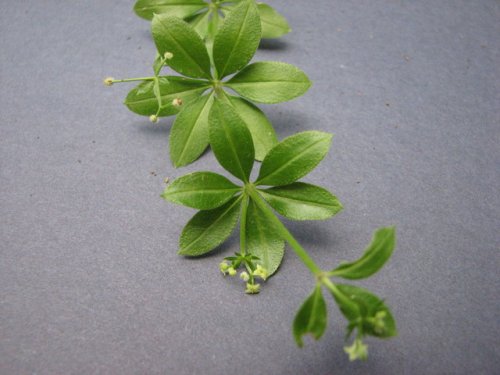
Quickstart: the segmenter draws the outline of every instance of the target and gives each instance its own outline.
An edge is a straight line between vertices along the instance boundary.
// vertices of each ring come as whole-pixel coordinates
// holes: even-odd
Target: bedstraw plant
[[[195,161],[209,145],[221,166],[241,183],[236,184],[225,176],[211,172],[195,172],[176,179],[161,194],[165,200],[199,210],[185,226],[180,237],[179,255],[196,257],[210,252],[226,241],[239,223],[239,249],[231,256],[226,257],[218,264],[221,274],[242,278],[247,294],[259,294],[261,283],[276,272],[282,261],[286,242],[313,275],[315,286],[298,311],[292,325],[293,334],[298,346],[303,347],[303,336],[309,334],[316,339],[321,338],[327,327],[327,306],[323,294],[324,290],[331,295],[347,321],[345,341],[355,333],[350,345],[343,348],[351,360],[367,358],[367,346],[363,340],[366,336],[388,338],[397,335],[395,320],[384,301],[367,290],[357,286],[338,282],[337,278],[351,280],[368,278],[380,270],[390,257],[396,245],[395,227],[386,227],[376,230],[371,241],[360,258],[351,262],[342,262],[332,270],[321,268],[293,236],[279,218],[278,214],[289,220],[326,220],[339,213],[343,208],[337,197],[322,187],[299,181],[317,166],[329,151],[333,135],[318,131],[308,131],[295,134],[279,142],[271,124],[262,111],[252,103],[278,103],[296,98],[308,90],[311,82],[302,71],[288,63],[260,62],[249,64],[258,47],[261,37],[272,36],[266,28],[270,12],[284,19],[268,6],[251,0],[206,2],[199,0],[139,0],[135,7],[136,14],[152,20],[152,36],[158,52],[153,65],[154,76],[117,80],[107,77],[104,84],[111,85],[117,82],[142,81],[127,96],[125,103],[132,112],[148,116],[155,123],[159,117],[177,114],[170,133],[170,156],[175,168]],[[262,161],[255,181],[250,178],[256,160]],[[168,67],[183,76],[159,75],[164,67]],[[229,94],[228,88],[239,95]]]

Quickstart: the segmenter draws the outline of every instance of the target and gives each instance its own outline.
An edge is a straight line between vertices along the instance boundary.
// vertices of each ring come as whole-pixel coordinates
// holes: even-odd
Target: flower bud
[[[229,264],[225,261],[224,261],[220,263],[219,266],[220,271],[225,275],[227,274],[227,271],[229,267]]]
[[[112,86],[114,82],[114,78],[112,77],[108,77],[103,80],[104,85],[108,86]]]
[[[157,123],[158,121],[158,116],[154,115],[151,115],[149,118],[149,120],[153,123]]]
[[[227,271],[230,276],[234,276],[238,273],[237,272],[233,267],[229,267],[227,270]]]
[[[183,102],[181,98],[175,98],[172,102],[172,104],[174,107],[178,107],[182,106]]]
[[[173,53],[167,51],[167,52],[164,53],[164,57],[167,61],[168,60],[172,59],[174,55],[173,54]]]
[[[248,278],[250,278],[248,273],[244,271],[240,273],[240,279],[241,279],[246,282],[250,279]]]

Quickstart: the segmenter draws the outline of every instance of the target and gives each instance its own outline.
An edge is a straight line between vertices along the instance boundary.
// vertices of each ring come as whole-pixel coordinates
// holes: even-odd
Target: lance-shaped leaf
[[[244,1],[236,6],[227,16],[216,34],[213,46],[213,56],[215,67],[218,73],[219,78],[222,78],[241,69],[250,61],[259,45],[261,33],[260,17],[256,5],[254,1]]]
[[[284,254],[285,242],[278,236],[273,224],[267,220],[265,216],[254,202],[250,200],[247,212],[246,239],[247,249],[249,253],[258,257],[257,263],[262,265],[267,271],[268,275],[272,275],[278,268],[281,263]]]
[[[391,256],[396,244],[396,236],[395,227],[379,228],[374,234],[371,242],[365,251],[362,257],[353,262],[343,263],[330,273],[333,276],[338,276],[347,279],[360,279],[369,277],[379,271]]]
[[[209,172],[195,172],[178,178],[166,188],[162,196],[164,199],[175,203],[202,210],[207,210],[217,208],[231,199],[237,192],[241,191],[241,188],[234,184],[225,177],[215,173]]]
[[[278,38],[290,32],[291,29],[286,19],[273,8],[267,4],[261,3],[257,4],[261,21],[262,33],[262,38]]]
[[[207,82],[185,78],[172,76],[159,78],[159,90],[163,106],[158,116],[169,116],[179,112],[179,108],[173,105],[172,101],[177,98],[181,99],[185,105],[189,103],[200,96],[209,86]],[[133,112],[140,115],[149,116],[158,112],[158,101],[155,92],[155,88],[154,81],[144,81],[130,91],[125,100],[124,104]]]
[[[300,308],[293,322],[293,334],[298,346],[303,347],[302,335],[310,334],[317,340],[321,338],[327,326],[327,311],[326,304],[321,291],[321,285],[317,285],[312,294],[308,297]]]
[[[224,242],[231,234],[238,220],[240,209],[241,198],[233,198],[224,205],[212,210],[199,211],[187,224],[184,228],[180,238],[180,247],[179,254],[189,256],[200,256],[212,250]]]
[[[167,62],[170,67],[179,73],[190,77],[211,79],[210,59],[204,43],[198,33],[186,22],[176,17],[161,14],[154,16],[152,23],[152,33],[155,44],[160,55],[164,56],[165,52],[170,52],[173,56]]]
[[[262,163],[256,185],[266,185],[277,186],[288,185],[304,176],[314,169],[325,156],[330,147],[332,135],[327,133],[316,131],[306,131],[288,137],[271,149],[264,159]]]
[[[152,19],[154,14],[164,13],[174,17],[184,18],[208,6],[203,0],[138,0],[134,6],[134,11],[138,16],[148,20]]]
[[[208,122],[208,117],[213,101],[213,95],[206,95],[199,98],[190,104],[186,105],[176,118],[171,129],[169,141],[170,147],[170,157],[174,166],[178,167],[187,165],[197,159],[207,147],[209,143]]]
[[[288,219],[297,220],[323,220],[328,219],[342,210],[342,206],[336,197],[326,190],[317,186],[300,182],[296,182],[289,185],[260,190],[261,194],[270,205],[279,213]]]
[[[254,162],[254,149],[251,135],[245,124],[232,107],[228,104],[223,103],[216,98],[212,107],[209,117],[209,138],[212,149],[219,163],[229,172],[241,180],[247,182]]]
[[[386,338],[398,335],[395,321],[389,309],[382,300],[365,289],[351,285],[343,284],[336,284],[338,293],[332,293],[334,298],[343,314],[350,321],[349,328],[350,331],[357,327],[362,335],[369,335],[381,338]],[[353,309],[350,304],[354,304],[357,308]]]
[[[274,129],[264,113],[257,107],[243,98],[232,96],[228,96],[231,103],[240,117],[245,123],[251,134],[253,140],[255,152],[255,160],[262,161],[271,148],[275,146],[278,142]]]
[[[249,65],[242,70],[229,80],[225,85],[229,87],[244,97],[255,102],[272,104],[291,100],[305,93],[312,84],[305,73],[293,65],[280,62],[258,62]]]

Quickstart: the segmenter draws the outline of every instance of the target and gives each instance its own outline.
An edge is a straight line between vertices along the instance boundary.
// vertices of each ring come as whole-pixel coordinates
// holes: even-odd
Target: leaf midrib
[[[197,126],[202,115],[207,107],[208,103],[211,101],[212,93],[210,93],[200,112],[198,114],[195,121],[194,120],[194,124],[189,131],[188,137],[187,138],[185,142],[180,157],[179,155],[179,160],[182,161],[187,149],[189,148],[187,144],[190,144],[191,138],[194,132],[194,130]]]
[[[338,206],[334,204],[332,204],[320,203],[316,201],[313,201],[305,199],[299,200],[301,199],[287,197],[283,197],[283,196],[268,192],[270,191],[268,190],[262,190],[258,190],[265,195],[269,195],[273,197],[273,199],[285,201],[290,201],[303,203],[310,204],[308,205],[324,208],[335,208]]]
[[[241,196],[236,199],[234,203],[229,206],[220,216],[207,227],[203,230],[197,238],[191,242],[188,246],[181,250],[181,253],[184,253],[193,247],[194,243],[195,244],[216,224],[229,212],[233,209],[233,207],[241,201]]]
[[[234,47],[230,52],[224,64],[222,71],[220,72],[219,73],[221,77],[224,77],[225,73],[225,72],[234,52],[241,38],[242,32],[243,27],[246,25],[248,14],[250,10],[250,5],[248,5],[246,11],[244,18],[244,20],[241,24],[240,29],[239,27],[238,34],[236,39],[236,43],[234,43]]]
[[[164,24],[162,19],[159,20],[161,21],[159,21],[163,28],[165,32],[169,35],[171,39],[179,49],[183,51],[185,55],[186,56],[197,66],[206,78],[210,78],[210,73],[207,73],[203,67],[199,64],[197,60],[192,57],[185,48],[182,47],[182,46],[177,40],[167,27]],[[205,45],[203,43],[203,47],[206,49]],[[208,54],[207,52],[207,56],[208,58]]]
[[[267,179],[271,176],[278,173],[283,169],[287,167],[300,157],[302,157],[306,152],[319,143],[324,141],[325,139],[321,138],[323,139],[319,139],[301,150],[300,153],[296,154],[293,158],[289,159],[286,163],[283,164],[278,168],[274,170],[270,173],[264,176],[259,178],[255,183],[256,184],[261,184],[263,180]]]
[[[161,96],[162,100],[167,97],[176,95],[177,94],[190,94],[200,90],[203,90],[201,94],[200,95],[207,89],[211,86],[208,85],[207,86],[189,90],[173,92],[168,94],[164,95]],[[140,99],[136,99],[132,101],[126,101],[126,103],[140,103],[145,102],[150,100],[154,100],[157,101],[156,96],[153,96],[149,97]]]

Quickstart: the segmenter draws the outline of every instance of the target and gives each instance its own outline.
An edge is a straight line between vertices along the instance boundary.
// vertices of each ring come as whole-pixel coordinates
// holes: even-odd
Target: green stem
[[[359,314],[359,310],[358,306],[342,293],[332,281],[327,277],[322,277],[320,280],[332,293],[338,300],[341,300],[343,305],[345,306],[347,305],[351,311],[356,311],[358,316]]]
[[[243,198],[241,209],[240,228],[240,253],[241,253],[243,257],[246,253],[246,232],[247,212],[249,199],[247,195]]]
[[[131,82],[136,81],[151,81],[155,79],[156,77],[152,76],[154,77],[140,77],[136,78],[118,79],[113,79],[113,83]]]
[[[281,238],[290,244],[293,250],[311,272],[316,276],[322,275],[321,269],[316,264],[303,247],[299,244],[288,230],[283,224],[275,215],[264,200],[256,190],[253,185],[248,185],[246,190],[252,199],[265,215],[275,226]]]

